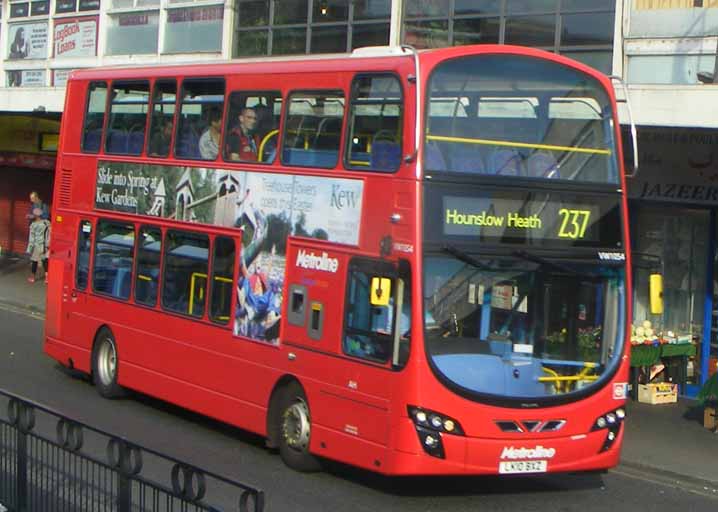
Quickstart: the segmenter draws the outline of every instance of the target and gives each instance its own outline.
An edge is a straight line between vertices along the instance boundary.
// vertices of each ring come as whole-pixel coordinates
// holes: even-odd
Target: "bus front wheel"
[[[307,399],[302,387],[296,382],[292,382],[283,390],[280,402],[279,417],[278,440],[280,456],[286,465],[298,471],[305,472],[317,471],[321,468],[318,459],[309,452],[309,445],[311,434],[311,417]]]
[[[103,327],[98,334],[93,348],[92,365],[92,370],[93,382],[100,395],[106,398],[118,398],[124,396],[124,390],[118,383],[118,375],[119,361],[116,342],[112,333],[109,329]]]

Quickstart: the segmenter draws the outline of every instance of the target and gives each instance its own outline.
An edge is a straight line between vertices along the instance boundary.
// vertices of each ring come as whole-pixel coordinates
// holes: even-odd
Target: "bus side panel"
[[[201,322],[172,315],[169,322],[167,313],[148,308],[138,307],[92,295],[88,301],[88,310],[94,319],[89,322],[95,325],[103,323],[104,311],[112,308],[116,322],[107,322],[115,336],[120,364],[119,377],[120,384],[226,422],[260,433],[265,432],[265,411],[271,389],[280,376],[274,364],[279,356],[279,350],[275,347],[232,336],[231,331]]]

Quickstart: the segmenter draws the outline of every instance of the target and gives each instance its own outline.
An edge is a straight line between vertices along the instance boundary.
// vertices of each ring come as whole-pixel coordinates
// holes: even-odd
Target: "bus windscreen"
[[[497,54],[470,56],[449,60],[439,65],[432,73],[428,87],[427,117],[424,142],[426,174],[434,174],[440,172],[544,180],[561,180],[592,183],[618,183],[615,132],[610,98],[598,80],[576,69],[558,63],[526,56]]]

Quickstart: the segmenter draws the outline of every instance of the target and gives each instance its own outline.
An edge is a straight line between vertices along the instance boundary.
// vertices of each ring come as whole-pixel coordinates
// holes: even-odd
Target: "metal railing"
[[[122,512],[150,511],[165,512],[223,511],[262,512],[264,508],[264,492],[255,488],[209,472],[67,417],[53,410],[0,389],[0,512],[56,512],[60,511],[95,512],[113,511]]]

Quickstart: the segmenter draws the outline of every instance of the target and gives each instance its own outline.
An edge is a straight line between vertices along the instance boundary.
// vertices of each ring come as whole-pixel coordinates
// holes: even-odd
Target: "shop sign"
[[[125,14],[119,15],[118,20],[118,26],[134,26],[149,25],[149,13],[133,13],[131,14]]]
[[[87,19],[80,19],[55,24],[54,45],[55,57],[77,57],[94,56],[96,53],[97,20],[93,18]]]
[[[639,151],[639,168],[637,176],[627,180],[628,196],[633,199],[690,204],[718,205],[718,131],[694,129],[648,128],[640,127],[638,145]]]
[[[214,21],[223,19],[224,7],[222,6],[210,6],[212,7],[189,8],[173,9],[168,11],[167,15],[168,23],[186,23],[208,21]]]
[[[54,170],[56,158],[54,155],[39,155],[26,153],[6,152],[0,152],[0,166],[7,166],[33,168],[49,170]]]

